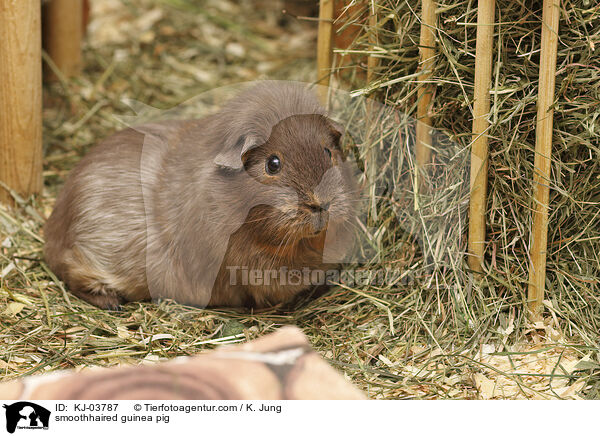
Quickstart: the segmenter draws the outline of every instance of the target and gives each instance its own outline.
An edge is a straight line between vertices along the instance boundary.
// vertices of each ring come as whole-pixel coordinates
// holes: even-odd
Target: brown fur
[[[221,112],[201,120],[155,123],[121,131],[103,141],[86,155],[72,172],[45,227],[47,263],[75,294],[100,307],[117,307],[121,302],[163,297],[198,306],[244,306],[263,307],[287,300],[307,286],[272,283],[268,286],[230,285],[230,266],[272,270],[279,269],[325,268],[322,257],[325,238],[335,240],[342,252],[350,243],[349,221],[352,217],[353,181],[339,148],[340,129],[329,119],[312,94],[300,87],[269,82],[251,89],[230,102]],[[280,156],[283,170],[275,176],[265,173],[265,160],[273,154]],[[318,206],[330,203],[328,211],[317,211]],[[324,151],[324,146],[332,151],[331,159]]]

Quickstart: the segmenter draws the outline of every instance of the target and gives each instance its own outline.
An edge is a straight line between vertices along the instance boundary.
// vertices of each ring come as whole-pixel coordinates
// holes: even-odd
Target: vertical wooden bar
[[[534,215],[533,220],[530,275],[528,294],[528,307],[533,318],[540,314],[545,289],[549,196],[549,190],[551,167],[552,136],[553,126],[553,111],[552,106],[554,99],[559,17],[560,13],[560,0],[544,0],[543,4],[542,31],[536,126],[536,143],[534,165]]]
[[[366,111],[366,124],[368,131],[369,147],[365,157],[366,173],[369,181],[371,181],[370,188],[370,208],[372,219],[377,220],[378,215],[377,204],[376,185],[374,182],[377,178],[377,173],[379,169],[377,157],[377,148],[375,144],[377,143],[377,136],[381,126],[377,121],[377,112],[378,106],[372,96],[367,100]],[[366,7],[369,14],[368,22],[369,26],[368,42],[371,50],[377,45],[379,39],[377,29],[378,19],[375,1]],[[379,63],[378,58],[370,54],[367,60],[367,72],[365,85],[368,86],[374,81],[374,71],[377,67]]]
[[[324,103],[327,99],[327,88],[330,82],[330,77],[332,65],[333,51],[332,43],[333,39],[333,26],[334,0],[321,0],[319,8],[319,19],[317,49],[317,84],[322,85],[319,89],[319,95]]]
[[[84,15],[83,4],[83,0],[51,0],[44,5],[43,14],[43,37],[44,47],[50,57],[61,73],[67,77],[78,75],[81,70],[81,46],[83,31],[83,19]],[[55,78],[53,72],[49,70],[45,73],[47,78]]]
[[[40,191],[42,187],[42,131],[41,108],[41,39],[40,0],[0,0],[0,180],[20,195],[26,196]],[[5,188],[0,187],[0,201],[12,204],[12,198]]]
[[[486,131],[489,127],[488,117],[490,108],[490,100],[489,93],[492,71],[493,40],[495,11],[495,0],[479,0],[478,5],[477,29],[473,115],[471,157],[470,184],[469,242],[469,267],[476,272],[482,272],[483,257],[485,244],[485,236],[488,165],[488,140]]]
[[[371,46],[375,46],[378,44],[378,40],[377,25],[378,21],[377,14],[376,10],[374,9],[375,5],[373,5],[373,8],[369,7],[369,26],[371,30],[369,34],[369,43]],[[366,84],[368,85],[373,82],[374,76],[374,71],[377,67],[379,63],[379,59],[372,55],[369,55],[367,61],[367,75]]]
[[[434,29],[436,25],[435,4],[434,0],[422,0],[421,24],[420,35],[420,69],[426,73],[419,76],[419,81],[423,82],[418,90],[417,122],[416,127],[416,147],[415,154],[418,167],[421,168],[431,160],[431,125],[430,108],[433,91],[433,87],[429,84],[424,83],[430,79],[434,67],[435,45],[435,34]]]

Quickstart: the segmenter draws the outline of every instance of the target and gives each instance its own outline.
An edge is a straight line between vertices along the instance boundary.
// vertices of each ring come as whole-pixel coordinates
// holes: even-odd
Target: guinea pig
[[[299,85],[264,82],[231,99],[218,113],[201,119],[152,123],[120,131],[99,143],[73,169],[57,199],[55,207],[45,226],[45,257],[49,266],[74,294],[101,308],[117,308],[125,302],[159,298],[171,298],[181,303],[204,307],[208,306],[261,308],[287,301],[313,284],[305,279],[314,271],[330,270],[324,255],[326,248],[342,255],[352,244],[353,197],[356,189],[353,174],[340,147],[343,128],[329,117],[312,92]]]

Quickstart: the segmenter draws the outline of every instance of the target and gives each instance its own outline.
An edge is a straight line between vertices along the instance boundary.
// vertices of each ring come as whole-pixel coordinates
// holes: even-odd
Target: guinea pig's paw
[[[116,311],[121,311],[122,307],[127,301],[123,298],[119,296],[115,295],[105,295],[103,305],[99,304],[99,306],[107,310]]]
[[[126,303],[126,300],[113,291],[111,290],[105,290],[104,292],[100,293],[85,291],[72,291],[75,295],[91,304],[103,309],[117,311],[121,310],[121,306]]]

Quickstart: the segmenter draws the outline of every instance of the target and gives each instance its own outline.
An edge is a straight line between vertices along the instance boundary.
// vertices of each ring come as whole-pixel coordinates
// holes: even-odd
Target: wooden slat
[[[40,191],[42,187],[42,132],[41,109],[41,39],[40,6],[39,0],[2,0],[0,4],[0,180],[23,197]],[[4,188],[0,188],[0,201],[12,203],[12,197]]]
[[[415,154],[418,167],[421,168],[426,164],[430,162],[431,156],[431,123],[430,108],[433,91],[433,86],[430,84],[422,83],[418,90],[417,122],[416,127],[416,149]],[[422,82],[427,82],[431,77],[435,63],[434,59],[435,55],[435,34],[434,30],[436,23],[436,18],[435,11],[436,5],[433,0],[422,0],[421,24],[420,35],[420,69],[425,73],[419,76],[418,80]]]
[[[470,189],[469,238],[469,265],[472,270],[478,272],[482,272],[483,257],[485,245],[485,235],[488,167],[488,143],[487,130],[489,126],[488,120],[490,105],[489,91],[490,87],[492,70],[493,42],[495,10],[495,0],[480,0],[478,4],[477,30],[474,92],[473,117],[471,156]]]
[[[376,180],[379,169],[377,155],[376,139],[379,134],[380,126],[377,120],[379,106],[375,99],[375,95],[371,95],[367,102],[366,109],[366,121],[365,125],[368,130],[368,149],[365,158],[365,169],[368,180],[372,181]],[[368,38],[370,50],[377,46],[379,41],[377,28],[378,18],[375,2],[368,2],[367,9],[369,16],[368,20],[369,28]],[[374,81],[375,71],[379,64],[379,59],[371,54],[367,58],[367,73],[365,86],[369,86]],[[369,193],[370,202],[369,207],[372,219],[377,221],[378,217],[376,187],[376,183],[371,183]]]
[[[368,6],[369,16],[369,28],[371,29],[369,33],[369,42],[370,46],[376,46],[378,43],[378,38],[377,25],[378,21],[377,12],[374,8],[375,4]],[[367,75],[366,84],[367,86],[373,82],[374,78],[374,70],[378,67],[379,63],[379,59],[371,54],[367,58]]]
[[[324,86],[319,89],[319,93],[322,100],[325,103],[327,99],[327,86],[329,86],[332,65],[333,51],[332,43],[333,39],[333,26],[334,0],[321,0],[319,10],[319,19],[317,49],[317,83]]]
[[[534,164],[534,211],[532,235],[530,277],[528,293],[528,306],[531,314],[535,317],[540,313],[545,289],[549,196],[549,190],[551,165],[553,119],[553,111],[552,106],[554,99],[557,50],[557,38],[560,10],[560,0],[544,0],[543,5],[542,31],[539,78],[537,107],[536,144]]]
[[[78,75],[81,70],[81,47],[83,31],[83,0],[51,0],[43,7],[43,41],[45,49],[55,65],[63,76],[69,77]],[[49,68],[45,73],[45,79],[51,79],[55,78],[54,74]]]

